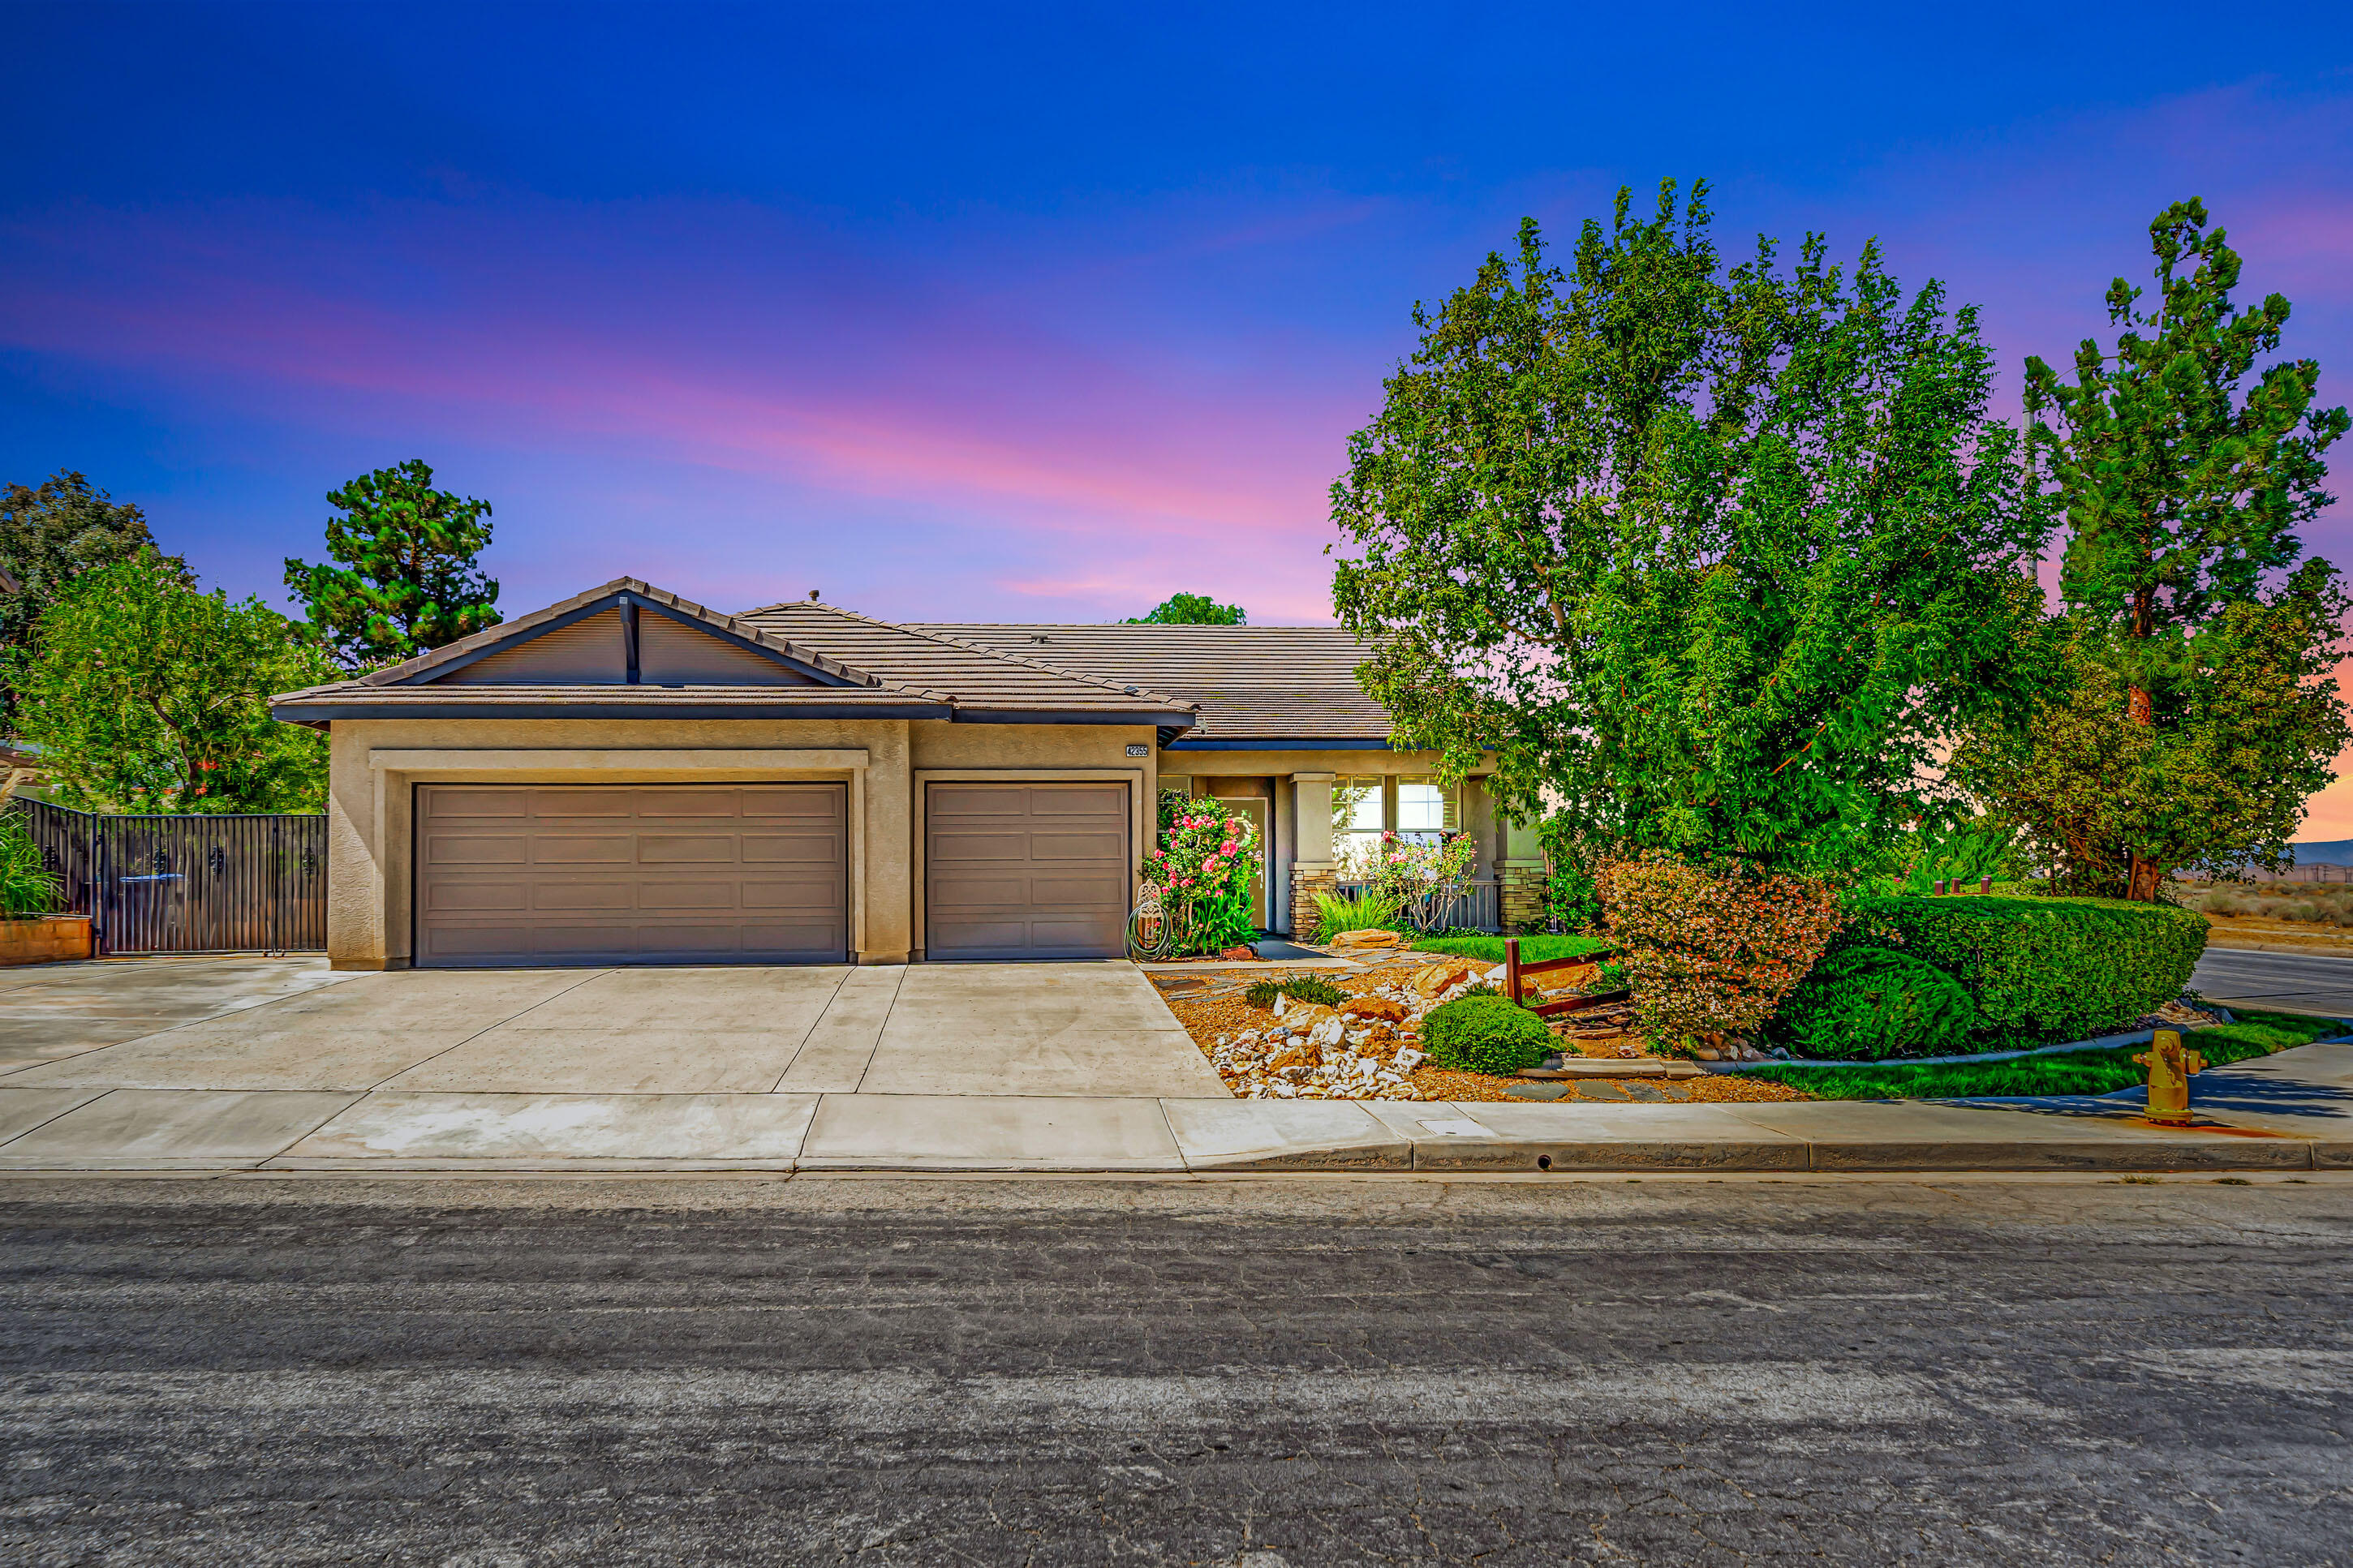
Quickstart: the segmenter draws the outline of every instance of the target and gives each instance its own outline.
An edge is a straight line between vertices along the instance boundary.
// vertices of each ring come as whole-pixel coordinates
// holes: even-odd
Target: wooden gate
[[[323,815],[102,816],[20,797],[8,806],[21,815],[49,870],[58,877],[65,911],[92,915],[99,952],[102,954],[323,951],[326,932],[325,818]]]

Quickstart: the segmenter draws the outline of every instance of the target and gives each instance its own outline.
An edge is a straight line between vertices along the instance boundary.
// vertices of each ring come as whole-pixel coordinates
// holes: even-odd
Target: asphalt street
[[[2190,985],[2212,1000],[2299,1012],[2333,1014],[2353,1018],[2353,958],[2209,947],[2193,972]]]
[[[1,1559],[13,1563],[1171,1563],[1292,1568],[1325,1563],[2347,1563],[2353,1550],[2353,1175],[2284,1179],[1258,1180],[1234,1182],[16,1180],[0,1187]]]

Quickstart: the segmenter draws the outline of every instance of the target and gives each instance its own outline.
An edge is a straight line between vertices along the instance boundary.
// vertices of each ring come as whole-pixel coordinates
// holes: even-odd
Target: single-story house
[[[1388,716],[1356,684],[1361,646],[1333,627],[892,624],[809,599],[724,616],[626,577],[377,672],[277,697],[274,715],[331,732],[329,956],[338,968],[636,963],[818,963],[1119,956],[1161,790],[1176,788],[1236,804],[1263,827],[1262,924],[1282,933],[1313,920],[1312,892],[1332,886],[1351,837],[1461,827],[1479,837],[1481,874],[1500,883],[1501,919],[1525,918],[1541,861],[1531,834],[1498,820],[1476,776],[1451,791],[1436,784],[1432,755],[1392,750]]]

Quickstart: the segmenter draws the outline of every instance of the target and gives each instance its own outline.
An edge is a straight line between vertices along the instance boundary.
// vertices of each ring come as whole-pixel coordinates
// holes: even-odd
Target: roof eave
[[[945,704],[917,702],[851,703],[746,701],[720,702],[612,699],[502,701],[474,696],[433,701],[329,699],[272,703],[271,718],[287,722],[311,725],[336,721],[413,719],[552,719],[593,720],[639,718],[736,720],[933,720],[952,718],[954,710]]]

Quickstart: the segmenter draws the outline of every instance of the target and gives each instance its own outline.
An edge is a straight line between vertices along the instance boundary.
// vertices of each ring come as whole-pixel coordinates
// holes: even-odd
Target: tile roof
[[[356,679],[366,686],[398,686],[430,678],[432,671],[580,609],[625,592],[663,606],[719,631],[745,639],[839,679],[860,685],[880,686],[886,682],[811,648],[799,647],[737,616],[723,615],[633,577],[621,577],[543,608],[497,625],[403,662]]]
[[[285,718],[311,722],[406,713],[518,717],[607,716],[624,710],[700,717],[881,716],[1013,721],[1033,715],[1153,724],[1191,747],[1230,742],[1378,745],[1390,734],[1390,717],[1360,689],[1356,672],[1371,649],[1338,627],[1106,625],[892,624],[816,601],[790,601],[728,616],[630,577],[624,577],[380,671],[280,696],[272,704]],[[830,682],[808,687],[450,684],[439,676],[538,628],[566,621],[623,592],[798,663]]]
[[[944,693],[960,711],[1155,712],[1179,725],[1191,721],[1191,702],[1165,693],[1134,673],[1103,673],[1042,660],[1014,646],[989,647],[958,636],[950,628],[910,626],[889,623],[814,601],[794,601],[745,612],[737,618],[799,645],[812,646],[888,679]]]
[[[1340,627],[1105,625],[923,624],[911,628],[1104,679],[1144,682],[1198,705],[1198,722],[1183,739],[1194,747],[1219,741],[1385,741],[1392,730],[1388,713],[1362,689],[1355,672],[1374,650]]]

